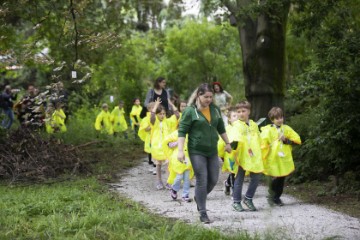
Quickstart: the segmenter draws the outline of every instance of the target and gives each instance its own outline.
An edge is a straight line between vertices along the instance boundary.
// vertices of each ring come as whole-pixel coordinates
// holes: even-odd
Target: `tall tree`
[[[234,1],[228,0],[221,0],[217,4],[218,7],[226,7],[229,12],[232,25],[237,27],[242,51],[243,63],[243,70],[245,85],[245,93],[246,97],[252,104],[252,118],[257,119],[267,116],[267,113],[271,107],[276,106],[283,107],[285,87],[285,46],[287,17],[290,9],[290,0],[238,0]]]

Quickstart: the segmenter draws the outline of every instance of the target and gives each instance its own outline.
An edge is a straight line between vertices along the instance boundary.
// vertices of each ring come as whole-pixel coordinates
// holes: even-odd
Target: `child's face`
[[[108,107],[103,107],[103,109],[106,113],[108,111]]]
[[[136,99],[134,103],[136,105],[140,105],[140,100],[138,99]]]
[[[163,109],[161,112],[156,114],[159,120],[161,121],[165,118],[166,114],[166,113]]]
[[[187,105],[187,104],[182,102],[181,104],[180,102],[180,112],[183,112]]]
[[[238,120],[239,118],[237,112],[233,111],[231,113],[230,111],[229,122],[232,123]]]
[[[246,108],[239,108],[237,111],[238,116],[241,121],[243,121],[247,122],[249,119],[250,114],[250,110]]]
[[[118,105],[120,109],[123,108],[124,104],[123,103],[119,103],[119,105]]]
[[[284,121],[283,117],[280,117],[273,119],[273,122],[275,125],[280,127],[283,123]]]

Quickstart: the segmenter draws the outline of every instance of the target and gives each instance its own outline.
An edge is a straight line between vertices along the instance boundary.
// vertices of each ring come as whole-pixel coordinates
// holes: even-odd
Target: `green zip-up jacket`
[[[211,120],[210,124],[203,114],[194,106],[189,106],[183,111],[181,119],[179,124],[178,137],[185,137],[188,133],[188,151],[190,155],[195,154],[202,155],[208,157],[210,157],[217,154],[217,145],[220,133],[220,135],[226,132],[223,120],[221,114],[220,109],[211,102],[210,107]]]

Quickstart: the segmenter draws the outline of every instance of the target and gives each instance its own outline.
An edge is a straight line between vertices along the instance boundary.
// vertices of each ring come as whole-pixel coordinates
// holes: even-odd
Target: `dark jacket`
[[[1,99],[0,98],[1,104],[0,102],[0,107],[6,110],[7,109],[9,109],[13,107],[13,100],[17,99],[16,98],[16,95],[12,95],[11,93],[8,93],[4,91],[1,95],[0,97]]]
[[[179,125],[178,136],[181,137],[185,137],[188,133],[188,148],[189,154],[197,154],[209,157],[217,154],[217,147],[219,135],[225,133],[225,128],[221,113],[219,108],[213,104],[210,104],[211,123],[210,124],[203,114],[194,106],[190,106],[185,109],[182,115]]]

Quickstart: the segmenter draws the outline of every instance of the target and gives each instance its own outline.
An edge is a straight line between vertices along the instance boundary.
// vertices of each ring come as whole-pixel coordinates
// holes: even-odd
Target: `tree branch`
[[[78,38],[79,34],[78,32],[76,19],[75,10],[73,6],[73,0],[70,0],[70,10],[73,20],[74,24],[75,38],[74,46],[75,52],[75,58],[73,64],[73,70],[75,65],[75,64],[78,59]]]

